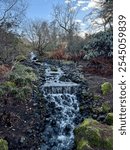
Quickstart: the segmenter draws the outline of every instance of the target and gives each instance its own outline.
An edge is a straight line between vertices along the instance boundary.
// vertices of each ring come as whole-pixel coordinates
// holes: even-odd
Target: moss
[[[108,113],[105,119],[105,121],[108,125],[112,125],[113,123],[113,113]]]
[[[101,136],[98,128],[96,128],[92,126],[88,126],[85,131],[85,133],[87,137],[89,144],[90,145],[93,147],[97,147],[100,146]]]
[[[103,113],[107,113],[110,112],[111,108],[109,103],[108,102],[104,102],[102,105],[102,111]]]
[[[88,144],[88,142],[83,139],[81,139],[78,144],[77,149],[78,150],[92,150],[92,149]]]
[[[101,90],[103,95],[107,95],[112,89],[112,84],[108,82],[106,82],[101,85]]]
[[[98,121],[94,120],[90,118],[89,119],[85,119],[80,126],[81,127],[85,127],[93,124],[97,125],[95,124],[99,124]]]
[[[109,150],[112,150],[113,148],[113,138],[111,137],[107,138],[103,141],[103,147]]]
[[[9,89],[16,87],[16,86],[15,82],[9,81],[7,81],[3,83],[3,87]]]
[[[6,140],[2,139],[0,139],[0,150],[8,150],[8,142]]]
[[[85,119],[77,128],[76,127],[74,131],[75,137],[75,141],[77,149],[78,150],[90,150],[99,149],[112,150],[112,138],[113,138],[112,134],[112,130],[111,126],[106,125],[102,124],[95,120],[91,119]]]
[[[15,60],[20,62],[26,60],[26,57],[23,55],[18,55],[15,59]]]

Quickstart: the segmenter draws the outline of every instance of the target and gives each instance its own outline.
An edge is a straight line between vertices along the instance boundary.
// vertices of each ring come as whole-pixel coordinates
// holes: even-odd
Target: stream
[[[76,122],[79,115],[79,106],[78,99],[76,95],[78,91],[79,87],[79,85],[70,81],[66,82],[60,81],[60,79],[65,73],[61,70],[60,66],[55,68],[50,64],[46,64],[44,65],[45,69],[45,81],[42,86],[42,91],[45,98],[45,103],[47,111],[46,117],[45,126],[42,136],[44,142],[41,146],[41,150],[72,150],[74,145],[74,136],[73,131],[76,125]]]

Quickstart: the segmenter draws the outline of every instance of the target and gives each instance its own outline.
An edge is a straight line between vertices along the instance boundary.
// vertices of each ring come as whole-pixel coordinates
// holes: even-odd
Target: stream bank
[[[44,64],[40,62],[31,63],[29,62],[23,62],[24,65],[32,67],[35,71],[38,76],[38,81],[35,85],[33,92],[33,99],[26,103],[16,106],[14,111],[19,110],[19,114],[22,119],[28,123],[24,123],[24,128],[20,127],[21,121],[19,124],[15,124],[15,127],[12,128],[3,126],[3,133],[1,137],[7,140],[9,144],[9,148],[19,150],[25,149],[30,150],[40,149],[42,150],[49,149],[48,144],[49,144],[51,148],[59,150],[56,145],[60,146],[64,144],[67,145],[62,140],[66,138],[61,134],[65,134],[69,137],[73,136],[72,137],[69,144],[71,145],[68,149],[75,149],[79,150],[79,146],[83,142],[77,143],[77,139],[86,136],[83,134],[78,134],[75,130],[75,139],[72,131],[73,131],[75,127],[79,129],[77,131],[85,131],[80,129],[80,124],[84,119],[88,118],[92,118],[100,122],[102,127],[104,126],[101,124],[106,124],[106,118],[108,114],[112,112],[112,91],[107,94],[108,95],[103,95],[101,90],[101,86],[104,82],[108,82],[112,83],[112,79],[104,78],[99,76],[88,74],[84,74],[82,71],[82,64],[75,64],[74,62],[64,61],[45,60]],[[47,90],[46,94],[50,92],[50,95],[44,96],[43,87],[47,79],[45,77],[45,68],[48,66],[44,66],[45,63],[50,64],[52,72],[59,72],[57,68],[61,68],[61,70],[65,73],[57,79],[61,82],[72,82],[76,84],[80,84],[79,90],[76,94],[77,99],[73,96],[68,95],[72,94],[69,89],[67,94],[64,94],[62,97],[60,94],[60,90],[64,91],[62,87],[55,91],[53,90],[55,89]],[[68,124],[64,124],[64,133],[62,128],[60,134],[56,126],[58,122],[55,119],[54,115],[58,116],[57,120],[62,118],[67,117],[64,113],[63,106],[70,107],[70,103],[72,108],[76,108],[78,103],[79,111],[78,109],[76,113],[76,117],[70,117],[69,123],[70,121],[73,126],[73,122],[74,124],[73,128]],[[57,135],[52,138],[50,132],[55,132]],[[54,101],[60,102],[59,101],[60,98],[63,103],[54,103]],[[60,138],[59,141],[54,139],[56,136],[57,140],[59,135]],[[96,150],[90,143],[91,149]],[[70,102],[69,104],[66,103],[66,98]],[[71,111],[66,113],[71,116]],[[54,91],[56,95],[51,95]],[[50,119],[50,114],[54,113]],[[66,147],[63,147],[63,149],[68,150]],[[57,93],[59,90],[59,98]],[[85,147],[81,146],[81,150]],[[62,117],[57,115],[62,114]],[[54,111],[56,106],[56,113]],[[74,109],[68,108],[72,111]],[[86,142],[87,140],[85,137],[84,139]],[[71,91],[75,91],[72,88]],[[108,121],[108,125],[111,120]],[[60,120],[58,124],[61,124]],[[46,138],[46,134],[49,136]],[[71,127],[73,130],[70,130]],[[61,111],[62,113],[58,113]],[[53,125],[53,129],[51,128]]]

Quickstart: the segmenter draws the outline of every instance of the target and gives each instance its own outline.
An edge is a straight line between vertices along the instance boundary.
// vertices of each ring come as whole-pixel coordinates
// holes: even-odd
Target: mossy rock
[[[91,119],[85,119],[77,128],[76,127],[74,131],[75,137],[76,149],[79,150],[96,150],[94,149],[101,150],[112,150],[113,148],[113,141],[112,126],[107,126],[109,125],[102,124],[95,120]]]
[[[0,139],[0,150],[8,150],[8,142],[6,140],[2,139]]]
[[[105,119],[105,121],[108,125],[112,125],[113,123],[113,113],[108,113]]]
[[[104,102],[102,105],[102,111],[103,113],[107,113],[111,111],[111,107],[109,103],[108,102]]]
[[[79,141],[78,147],[77,145],[77,150],[86,150],[87,149],[91,150],[93,149],[89,146],[88,142],[82,139]]]
[[[106,82],[101,85],[101,90],[103,95],[107,95],[111,90],[112,92],[112,84],[108,82]]]

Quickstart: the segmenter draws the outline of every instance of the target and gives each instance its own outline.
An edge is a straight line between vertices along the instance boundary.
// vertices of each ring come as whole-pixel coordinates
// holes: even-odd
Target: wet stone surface
[[[73,148],[74,144],[74,135],[73,131],[76,125],[79,121],[78,122],[79,110],[79,104],[78,99],[76,95],[76,91],[78,90],[79,86],[78,84],[73,82],[69,80],[61,81],[60,79],[64,74],[64,72],[58,67],[54,70],[51,69],[51,65],[45,64],[45,81],[42,86],[42,91],[44,96],[46,100],[46,111],[47,109],[46,115],[45,128],[42,135],[43,143],[41,146],[41,150],[69,150]]]

